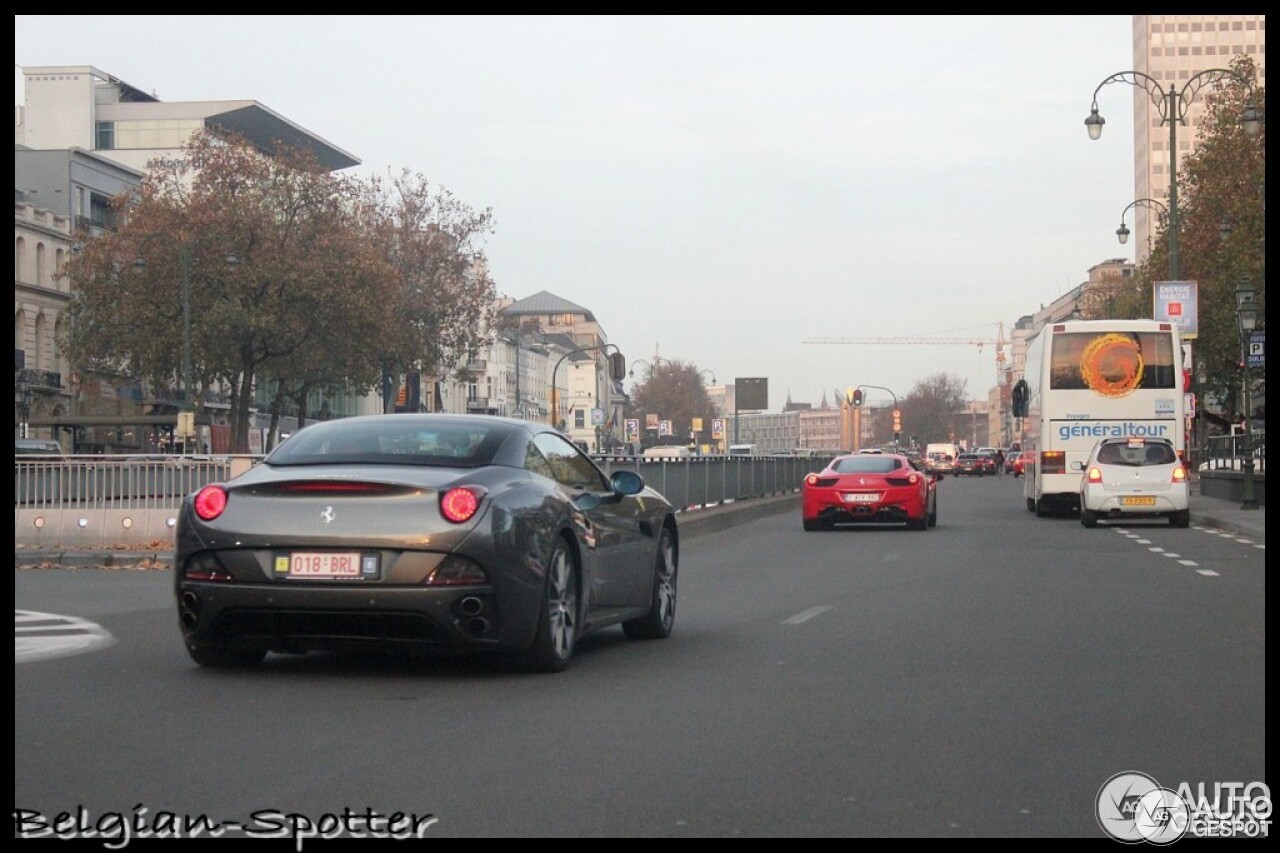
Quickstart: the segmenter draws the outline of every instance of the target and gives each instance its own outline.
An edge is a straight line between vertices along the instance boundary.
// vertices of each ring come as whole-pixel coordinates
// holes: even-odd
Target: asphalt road
[[[425,837],[673,836],[1102,837],[1094,809],[1099,788],[1113,773],[1141,770],[1166,786],[1265,779],[1265,595],[1263,549],[1198,527],[1180,531],[1160,525],[1084,529],[1076,519],[1038,519],[1022,505],[1019,482],[1009,478],[945,480],[937,529],[919,532],[879,527],[804,534],[796,511],[686,542],[675,633],[666,641],[630,642],[615,628],[585,642],[567,673],[522,675],[483,661],[436,661],[413,665],[366,659],[272,656],[257,672],[206,672],[189,663],[178,637],[168,571],[17,570],[16,608],[100,625],[109,640],[77,652],[15,664],[15,805],[32,829],[58,812],[85,810],[82,825],[111,830],[117,813],[145,831],[158,811],[213,825],[248,824],[257,835],[282,825],[339,821],[343,812],[403,813]]]

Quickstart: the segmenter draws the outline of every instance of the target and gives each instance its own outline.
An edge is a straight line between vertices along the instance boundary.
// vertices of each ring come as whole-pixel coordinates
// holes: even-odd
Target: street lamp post
[[[1168,210],[1169,276],[1171,281],[1179,280],[1178,235],[1180,226],[1178,204],[1177,167],[1177,126],[1184,122],[1191,105],[1200,89],[1207,85],[1227,80],[1235,80],[1250,88],[1251,100],[1239,120],[1248,134],[1254,137],[1260,129],[1261,119],[1252,98],[1252,82],[1234,71],[1220,68],[1201,71],[1187,80],[1180,90],[1171,82],[1167,92],[1163,91],[1159,81],[1147,74],[1134,70],[1112,74],[1100,83],[1094,93],[1090,114],[1084,121],[1090,138],[1096,140],[1100,138],[1105,120],[1099,113],[1097,97],[1103,87],[1114,82],[1122,82],[1146,91],[1156,107],[1162,122],[1169,127],[1169,179]]]
[[[710,383],[713,387],[717,383],[714,371],[707,369],[702,369],[698,371],[699,380],[705,374],[710,375]],[[700,450],[701,442],[698,441],[699,436],[697,431],[692,428],[692,420],[690,434],[691,439],[698,447],[697,452],[701,452]]]
[[[894,401],[894,408],[893,413],[895,426],[899,423],[900,413],[899,403],[895,393],[890,389],[885,387],[866,384],[859,384],[858,389],[868,388],[885,391],[890,394]],[[894,431],[894,443],[896,447],[899,441],[899,433],[896,428]]]
[[[1250,386],[1251,375],[1248,346],[1249,338],[1256,327],[1257,315],[1254,286],[1242,279],[1235,289],[1243,378],[1242,399],[1245,419],[1242,467],[1242,509],[1255,510],[1259,508],[1255,488],[1252,431],[1251,391]]]
[[[32,391],[30,382],[25,374],[20,373],[15,380],[15,401],[18,407],[19,421],[18,438],[28,438],[30,414],[32,399]]]
[[[1120,226],[1116,232],[1120,244],[1126,244],[1131,232],[1125,223],[1125,216],[1128,211],[1136,207],[1145,207],[1158,211],[1168,219],[1169,210],[1165,205],[1157,200],[1148,198],[1133,200],[1123,211]]]
[[[193,243],[184,243],[178,246],[178,257],[180,277],[180,299],[182,319],[182,347],[181,384],[178,397],[179,413],[191,413],[195,410],[192,398],[193,384],[191,314],[191,280],[194,261],[193,255],[194,247]],[[184,451],[186,446],[186,437],[194,427],[194,420],[191,414],[186,414],[186,424],[179,423],[184,439]],[[241,262],[235,254],[228,254],[224,261],[228,267],[235,267]],[[135,269],[142,270],[148,265],[145,258],[140,253],[134,262]],[[178,418],[183,421],[183,414]],[[155,237],[162,235],[149,235]]]

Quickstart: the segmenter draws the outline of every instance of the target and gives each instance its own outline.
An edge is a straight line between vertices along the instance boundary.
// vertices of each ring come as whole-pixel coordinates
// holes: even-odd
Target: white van
[[[926,446],[925,455],[926,459],[930,458],[934,453],[943,453],[951,457],[953,463],[961,453],[955,443],[931,443]]]
[[[642,457],[646,459],[665,458],[682,458],[694,456],[694,452],[686,446],[658,446],[648,448],[643,451]]]
[[[752,444],[736,444],[728,446],[727,455],[734,456],[752,456],[756,455],[756,445]]]

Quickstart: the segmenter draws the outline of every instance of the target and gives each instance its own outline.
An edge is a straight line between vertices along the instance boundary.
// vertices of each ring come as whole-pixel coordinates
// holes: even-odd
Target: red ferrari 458
[[[943,477],[939,474],[917,470],[904,455],[892,454],[854,454],[835,458],[823,471],[806,475],[802,491],[802,522],[805,531],[830,529],[839,524],[905,524],[909,529],[922,530],[937,524],[937,500],[936,485]]]

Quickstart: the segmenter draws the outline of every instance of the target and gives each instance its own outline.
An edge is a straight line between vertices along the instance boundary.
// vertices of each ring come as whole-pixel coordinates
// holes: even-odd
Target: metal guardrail
[[[1242,463],[1248,453],[1246,449],[1246,436],[1241,434],[1208,437],[1200,455],[1201,462],[1197,465],[1202,470],[1242,470]],[[1259,430],[1252,433],[1252,454],[1255,472],[1265,474],[1265,430]]]
[[[262,459],[255,456],[49,456],[15,455],[15,541],[19,546],[68,547],[108,542],[122,546],[169,540],[182,497],[210,483],[229,480]],[[640,457],[595,455],[594,459],[608,475],[619,469],[633,470],[680,511],[749,499],[799,492],[805,474],[822,469],[832,457],[710,456],[658,459]]]

